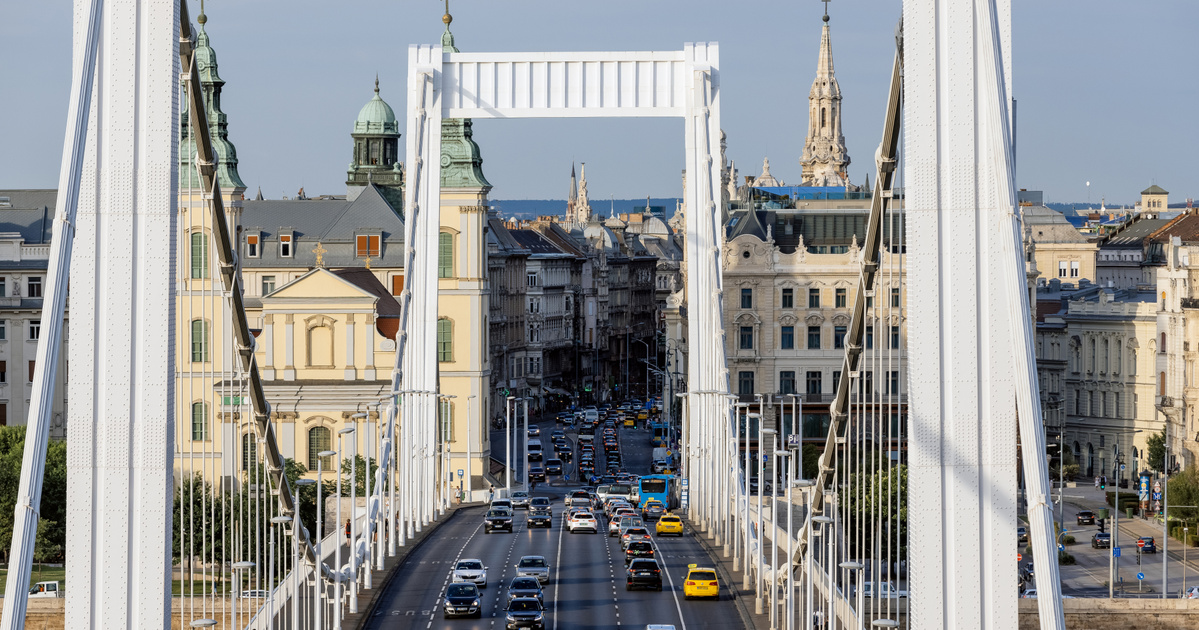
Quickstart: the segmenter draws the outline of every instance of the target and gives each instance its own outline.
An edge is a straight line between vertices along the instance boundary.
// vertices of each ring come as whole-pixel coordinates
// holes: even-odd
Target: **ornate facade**
[[[809,125],[803,153],[800,162],[803,168],[802,186],[845,186],[848,182],[847,169],[850,163],[841,126],[841,93],[834,72],[827,12],[824,17],[817,70],[809,95]]]

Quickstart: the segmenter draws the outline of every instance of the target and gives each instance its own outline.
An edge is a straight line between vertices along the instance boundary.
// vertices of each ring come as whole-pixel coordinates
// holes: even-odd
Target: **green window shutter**
[[[315,427],[309,431],[309,470],[314,471],[318,469],[318,463],[326,470],[331,470],[333,466],[333,457],[326,457],[323,462],[320,462],[319,453],[324,451],[331,450],[331,439],[330,430],[325,427]]]
[[[437,332],[438,362],[453,362],[453,354],[452,322],[447,319],[439,319],[437,323]]]
[[[453,260],[454,256],[453,247],[453,235],[448,233],[441,233],[439,236],[438,278],[450,278],[454,277],[453,270]]]
[[[191,340],[191,348],[192,362],[209,362],[208,347],[208,337],[207,322],[198,319],[192,321]]]
[[[203,279],[208,278],[208,243],[207,234],[200,232],[191,233],[191,279]]]
[[[208,439],[207,433],[207,415],[206,404],[203,402],[196,402],[192,404],[192,441],[204,441]]]

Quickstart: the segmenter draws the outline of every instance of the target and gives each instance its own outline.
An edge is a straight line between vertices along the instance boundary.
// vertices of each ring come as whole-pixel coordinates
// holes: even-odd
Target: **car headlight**
[[[472,606],[478,607],[479,605],[480,607],[480,601],[477,599],[472,602]]]
[[[453,606],[452,602],[451,601],[447,599],[444,603],[444,607],[447,608],[452,608]]]
[[[509,613],[506,617],[507,622],[511,623],[515,623],[517,619],[510,614]]]

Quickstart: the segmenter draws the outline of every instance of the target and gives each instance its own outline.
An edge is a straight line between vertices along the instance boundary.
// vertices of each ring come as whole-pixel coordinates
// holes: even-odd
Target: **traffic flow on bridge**
[[[409,555],[384,593],[367,628],[539,628],[707,628],[741,628],[746,627],[730,592],[704,547],[680,516],[676,454],[669,442],[667,426],[656,421],[655,403],[634,402],[546,415],[528,425],[528,462],[515,462],[520,481],[527,466],[528,484],[513,485],[511,497],[497,487],[489,504],[462,508]],[[502,443],[502,430],[491,442]]]

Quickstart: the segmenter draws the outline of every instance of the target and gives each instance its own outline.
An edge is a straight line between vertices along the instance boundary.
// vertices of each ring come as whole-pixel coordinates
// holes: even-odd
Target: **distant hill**
[[[545,215],[564,216],[566,209],[566,200],[491,200],[491,204],[496,208],[499,215],[504,218],[515,217],[525,219],[530,219]],[[633,212],[634,207],[643,208],[646,202],[645,198],[635,199],[605,200],[591,199],[592,212],[606,218],[613,210],[617,214]],[[664,206],[666,210],[666,218],[673,216],[677,204],[681,202],[681,198],[650,198],[650,206]]]

